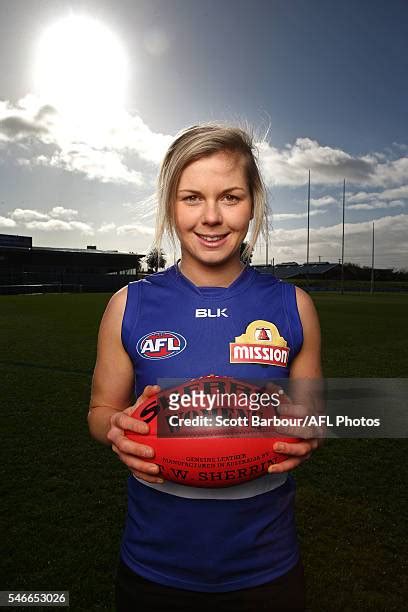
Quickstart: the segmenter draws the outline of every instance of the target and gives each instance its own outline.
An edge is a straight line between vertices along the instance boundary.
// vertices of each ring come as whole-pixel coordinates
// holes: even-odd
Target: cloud
[[[338,184],[345,176],[350,182],[363,183],[371,180],[378,161],[371,160],[355,157],[339,149],[321,145],[315,140],[308,138],[297,138],[294,144],[288,144],[280,150],[265,142],[258,144],[260,163],[266,180],[269,185],[302,186],[307,182],[308,169],[311,169],[311,179],[314,184]]]
[[[403,213],[393,216],[385,216],[375,220],[375,265],[383,267],[407,267],[408,255],[408,214]],[[306,255],[306,228],[292,229],[277,228],[272,231],[269,252],[270,257],[275,257],[275,263],[285,260],[289,253],[287,249],[291,249],[291,257],[300,263],[305,261]],[[371,260],[372,220],[362,222],[345,224],[345,260],[370,266]],[[310,254],[312,260],[317,260],[319,255],[325,260],[337,262],[341,252],[342,223],[326,227],[310,228]],[[258,257],[262,262],[262,256]]]
[[[394,142],[393,141],[392,146],[393,146],[403,151],[404,152],[408,153],[408,145],[406,144]]]
[[[321,207],[338,204],[338,200],[331,196],[324,196],[322,197],[317,199],[313,198],[310,199],[310,202],[311,206],[317,207]]]
[[[114,223],[104,223],[98,228],[97,232],[102,234],[110,232],[114,230],[116,226],[116,224]]]
[[[152,184],[151,175],[157,174],[157,168],[174,136],[153,131],[140,117],[125,111],[117,112],[115,116],[103,121],[77,117],[75,122],[69,120],[54,108],[30,94],[14,105],[0,101],[0,132],[9,141],[18,141],[28,135],[36,135],[36,140],[44,144],[44,150],[39,153],[27,146],[25,158],[32,165],[44,165],[82,174],[91,180],[140,186]],[[344,177],[348,185],[358,185],[375,189],[388,189],[403,184],[408,174],[407,145],[399,144],[384,152],[370,152],[364,155],[353,155],[339,148],[324,145],[311,138],[303,137],[279,149],[266,141],[257,143],[261,168],[268,186],[298,187],[306,184],[309,168],[313,185],[340,185]],[[312,205],[316,207],[335,204],[334,198],[326,202],[321,198],[316,198]],[[24,164],[24,156],[19,155],[20,164]]]
[[[155,231],[153,227],[148,226],[136,223],[132,224],[124,225],[117,227],[117,234],[120,235],[126,234],[135,235],[141,234],[144,235],[154,235]]]
[[[41,106],[38,110],[35,116],[35,120],[38,121],[42,121],[43,119],[47,119],[57,114],[57,110],[52,106],[47,104],[48,105]]]
[[[35,221],[49,220],[49,215],[35,210],[29,209],[25,209],[17,208],[11,212],[10,217],[14,220],[21,223]]]
[[[408,157],[407,156],[378,165],[376,169],[374,185],[386,187],[403,183],[407,179],[408,173]]]
[[[64,221],[55,219],[49,219],[46,221],[31,221],[26,223],[26,228],[28,229],[46,231],[44,232],[59,231],[72,231],[73,228],[71,227],[69,222]]]
[[[14,227],[17,225],[15,221],[13,219],[1,216],[0,217],[0,227],[9,228]]]
[[[370,192],[362,191],[354,193],[350,193],[346,194],[346,203],[347,209],[354,210],[368,210],[404,207],[406,203],[404,200],[408,200],[408,185],[401,185],[400,187],[387,189],[381,192],[377,191]]]
[[[33,137],[40,141],[43,141],[48,138],[48,119],[54,110],[50,105],[40,106],[37,100],[32,96],[28,95],[15,105],[7,101],[0,100],[0,139],[10,142],[16,142],[21,143],[22,140]]]
[[[49,213],[51,217],[63,219],[68,221],[73,219],[74,218],[78,215],[78,210],[64,208],[63,206],[56,206],[52,208],[53,209]]]
[[[389,189],[384,190],[380,195],[381,199],[390,200],[401,198],[402,199],[408,199],[408,185],[401,185],[400,187]]]
[[[266,182],[270,186],[284,186],[295,187],[307,184],[308,170],[311,169],[311,179],[313,184],[340,185],[345,177],[347,184],[364,185],[374,187],[388,187],[401,184],[405,180],[408,173],[408,157],[401,157],[397,159],[388,159],[384,154],[372,153],[362,156],[354,156],[340,149],[322,145],[318,142],[309,138],[297,138],[294,144],[288,144],[281,149],[276,148],[266,142],[258,143],[259,157],[260,163]]]
[[[16,116],[8,116],[0,121],[0,135],[2,135],[9,140],[17,140],[31,136],[39,136],[47,132],[46,128],[34,121],[32,121]]]
[[[76,172],[84,174],[89,180],[98,180],[103,183],[133,184],[142,185],[144,181],[141,173],[135,170],[130,170],[123,162],[120,155],[114,151],[101,150],[95,149],[85,144],[78,144],[75,148],[64,151],[58,151],[49,157],[43,155],[37,158],[37,163],[41,165],[46,165],[63,169],[69,172]]]
[[[4,227],[15,227],[17,223],[34,230],[46,232],[61,231],[110,237],[108,232],[116,232],[117,236],[137,236],[140,244],[149,241],[154,234],[154,219],[156,208],[153,200],[138,201],[151,187],[164,153],[174,136],[152,130],[138,115],[122,112],[103,124],[84,122],[79,118],[76,124],[71,123],[45,101],[40,101],[33,96],[27,96],[16,104],[0,101],[0,146],[14,163],[24,166],[24,170],[38,166],[61,169],[89,180],[126,186],[128,191],[121,190],[120,201],[136,202],[126,206],[132,210],[129,223],[118,226],[113,223],[97,223],[97,229],[79,219],[80,212],[70,207],[58,204],[46,212],[17,208],[9,216],[0,218]],[[329,194],[311,199],[311,217],[328,213],[330,208],[341,204],[341,188],[344,177],[347,185],[346,204],[350,212],[388,210],[394,214],[403,210],[408,198],[408,145],[398,143],[382,152],[369,152],[363,155],[352,154],[338,147],[327,146],[311,138],[300,138],[279,148],[267,142],[258,143],[260,162],[268,186],[298,187],[307,185],[307,175],[310,168],[312,185],[325,185]],[[392,223],[405,227],[405,216],[397,214],[386,228],[388,235],[394,236],[392,241],[384,240],[384,260],[392,255],[397,262],[406,254],[406,240],[399,227],[397,234],[391,228]],[[338,229],[319,228],[312,230],[315,252],[327,258],[338,256]],[[291,249],[301,257],[305,230],[277,228],[274,233],[278,244],[281,236],[284,242],[276,246],[286,259]],[[285,226],[287,221],[306,219],[307,212],[278,212],[271,218]],[[350,225],[347,242],[357,252],[362,249],[358,237],[354,243],[355,228]],[[360,233],[361,245],[366,243],[366,229]],[[380,241],[385,228],[379,225]],[[316,190],[313,194],[325,192]],[[141,195],[136,190],[142,188]]]
[[[72,229],[74,229],[79,230],[82,234],[89,235],[94,235],[94,229],[88,224],[83,222],[77,221],[70,221],[69,224]]]
[[[78,213],[77,210],[64,208],[63,206],[54,206],[49,213],[44,213],[31,209],[25,209],[17,208],[12,211],[9,219],[2,218],[10,223],[9,227],[14,227],[18,224],[22,224],[28,229],[48,232],[57,231],[72,231],[76,230],[85,235],[94,235],[94,229],[89,224],[73,219]]]
[[[89,235],[94,235],[94,231],[92,227],[88,224],[82,222],[76,221],[66,221],[58,219],[50,219],[47,221],[33,221],[26,223],[26,229],[39,230],[47,232],[61,231],[68,232],[76,230],[82,234]]]
[[[0,134],[10,142],[18,142],[22,136],[35,135],[44,146],[44,150],[40,154],[32,148],[26,146],[25,157],[20,156],[19,161],[20,165],[27,165],[24,159],[28,160],[31,166],[40,165],[61,168],[68,172],[80,172],[91,180],[98,180],[104,183],[133,184],[140,186],[144,184],[142,172],[134,167],[134,161],[130,166],[128,160],[130,154],[146,162],[158,165],[172,138],[172,136],[153,132],[142,120],[139,116],[133,116],[123,110],[109,121],[92,123],[88,117],[78,118],[74,122],[61,115],[58,110],[48,104],[44,104],[33,95],[28,95],[15,105],[0,100]]]
[[[395,200],[388,203],[379,201],[372,201],[369,203],[365,203],[348,205],[346,209],[357,210],[365,210],[384,209],[389,208],[404,207],[405,203],[401,200]]]
[[[273,219],[276,220],[289,220],[294,219],[307,218],[307,212],[303,212],[301,213],[277,213],[272,215]],[[314,216],[316,215],[323,214],[327,211],[323,210],[319,209],[320,210],[311,210],[310,212],[310,216]]]
[[[362,191],[354,193],[346,193],[346,203],[364,203],[368,201],[375,200],[380,200],[385,202],[389,202],[395,200],[399,200],[408,199],[408,185],[402,185],[399,187],[390,189],[386,189],[381,192],[370,192]]]
[[[109,131],[107,144],[116,150],[136,153],[140,158],[157,166],[160,164],[168,147],[174,138],[172,135],[168,135],[157,132],[153,132],[143,121],[140,116],[133,116],[128,113],[123,113],[122,116],[117,118],[117,122]]]
[[[351,203],[363,203],[367,201],[374,200],[378,199],[381,195],[380,193],[376,192],[371,192],[361,191],[356,193],[346,193],[346,202],[348,206]]]

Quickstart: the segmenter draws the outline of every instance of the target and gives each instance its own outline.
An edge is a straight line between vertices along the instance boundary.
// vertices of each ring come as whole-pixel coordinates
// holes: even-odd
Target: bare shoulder
[[[304,325],[311,321],[318,321],[318,317],[316,309],[313,301],[310,295],[305,291],[299,287],[295,286],[296,294],[296,298],[298,309],[302,324]]]
[[[296,297],[298,309],[303,331],[303,341],[302,348],[294,359],[291,366],[290,375],[293,378],[318,378],[322,376],[321,365],[321,336],[319,318],[313,301],[310,295],[305,291],[296,286]]]
[[[126,305],[127,297],[127,285],[118,291],[114,294],[113,294],[108,303],[104,312],[101,323],[101,326],[112,326],[121,324],[123,317]]]
[[[90,409],[100,406],[107,406],[121,410],[130,405],[133,389],[134,374],[132,362],[122,343],[121,334],[123,316],[126,304],[127,292],[126,286],[112,296],[107,305],[100,324],[97,345],[97,355],[92,384]]]
[[[297,286],[295,286],[296,293],[296,297],[298,306],[305,307],[313,307],[314,309],[314,303],[310,295],[304,290]]]
[[[111,351],[115,347],[119,350],[124,350],[121,337],[122,333],[122,325],[127,299],[127,287],[124,287],[112,295],[106,307],[100,322],[98,338],[98,354],[107,350]]]
[[[320,324],[318,314],[312,298],[307,292],[296,286],[296,297],[299,314],[303,329],[304,340],[304,344],[308,344],[310,340],[313,344],[320,343]]]
[[[120,311],[125,309],[128,291],[128,287],[126,286],[119,290],[114,294],[113,294],[108,303],[107,308]]]

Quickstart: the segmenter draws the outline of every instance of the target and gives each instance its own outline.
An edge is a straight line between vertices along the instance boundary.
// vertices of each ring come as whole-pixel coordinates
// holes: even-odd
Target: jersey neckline
[[[185,276],[181,272],[178,267],[178,262],[169,268],[168,269],[168,273],[175,279],[179,286],[186,290],[192,291],[196,294],[202,297],[221,297],[225,298],[230,297],[247,289],[255,279],[258,271],[246,265],[237,278],[227,287],[205,286],[197,286]]]

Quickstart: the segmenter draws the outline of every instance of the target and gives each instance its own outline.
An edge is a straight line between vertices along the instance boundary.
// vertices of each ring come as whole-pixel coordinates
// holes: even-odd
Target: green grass
[[[334,293],[318,293],[313,296],[319,313],[322,328],[324,373],[326,377],[406,377],[408,372],[407,320],[408,294],[346,294],[342,296]]]
[[[105,293],[0,297],[2,388],[2,439],[3,459],[1,463],[3,542],[7,552],[2,557],[2,589],[70,590],[72,611],[112,610],[112,584],[125,512],[125,484],[127,472],[112,452],[89,438],[86,419],[98,324],[109,296]],[[372,440],[331,440],[306,464],[297,470],[297,519],[308,582],[308,609],[317,612],[356,610],[403,611],[408,597],[406,574],[406,534],[404,528],[407,513],[406,440]],[[406,315],[408,296],[392,294],[340,296],[320,293],[314,296],[321,319],[324,342],[324,369],[327,377],[405,377],[408,358]]]

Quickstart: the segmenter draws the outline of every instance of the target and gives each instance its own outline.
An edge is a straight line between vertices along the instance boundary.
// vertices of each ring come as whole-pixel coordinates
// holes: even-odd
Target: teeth
[[[208,236],[200,235],[201,238],[205,240],[210,242],[214,242],[219,240],[223,238],[223,236]]]

